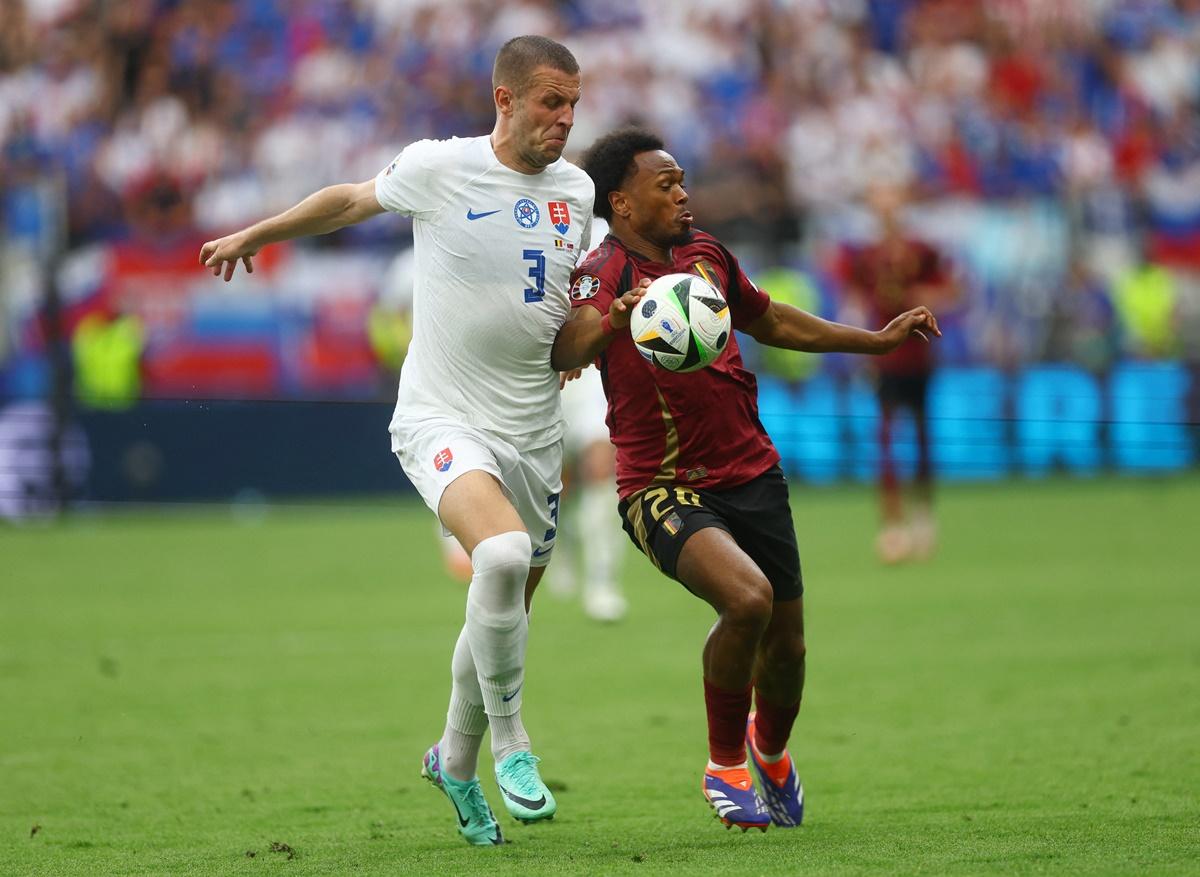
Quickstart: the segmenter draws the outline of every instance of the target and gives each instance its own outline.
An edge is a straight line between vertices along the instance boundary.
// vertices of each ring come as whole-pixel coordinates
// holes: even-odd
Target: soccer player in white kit
[[[580,93],[579,65],[566,47],[541,36],[510,39],[498,52],[492,78],[497,121],[490,136],[412,143],[372,181],[326,187],[284,213],[202,246],[200,261],[228,281],[240,260],[252,272],[252,257],[266,244],[305,235],[326,233],[389,210],[413,217],[416,258],[413,340],[403,369],[391,430],[393,450],[424,501],[470,554],[474,573],[468,591],[465,623],[454,648],[450,703],[443,737],[426,754],[421,771],[453,802],[461,835],[472,844],[501,844],[501,832],[475,774],[483,731],[490,729],[498,784],[507,809],[520,822],[552,818],[557,804],[539,775],[520,713],[530,599],[554,548],[561,483],[562,424],[558,376],[549,363],[554,336],[569,315],[568,280],[580,254],[588,248],[594,191],[590,177],[561,158]],[[611,331],[628,326],[628,302],[616,301],[609,315]]]

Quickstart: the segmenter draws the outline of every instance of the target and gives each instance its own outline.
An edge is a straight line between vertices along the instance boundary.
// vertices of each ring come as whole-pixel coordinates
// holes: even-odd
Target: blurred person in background
[[[912,336],[941,335],[932,312],[920,305],[892,319],[875,332],[826,321],[792,306],[777,303],[750,281],[731,252],[710,234],[694,229],[682,169],[657,135],[634,127],[606,134],[590,147],[580,163],[596,183],[596,214],[610,223],[612,232],[572,276],[572,318],[561,328],[553,347],[554,366],[565,371],[598,360],[609,405],[608,424],[617,453],[618,506],[628,536],[656,567],[712,606],[718,615],[701,652],[710,757],[702,776],[702,793],[723,824],[742,828],[797,827],[803,819],[803,788],[786,746],[799,710],[805,670],[803,587],[797,541],[780,456],[758,417],[756,378],[744,366],[734,332],[716,361],[694,373],[675,373],[650,365],[635,346],[624,321],[619,325],[610,317],[615,303],[639,296],[652,280],[674,273],[695,273],[722,291],[733,326],[766,345],[816,352],[886,353]],[[753,768],[761,795],[754,791]]]
[[[217,276],[230,280],[239,262],[252,272],[254,255],[266,244],[343,228],[389,210],[415,218],[414,337],[404,365],[391,429],[393,450],[424,501],[471,556],[473,575],[467,594],[466,621],[454,649],[451,698],[443,737],[424,756],[422,771],[452,802],[459,831],[470,844],[502,844],[501,830],[481,790],[475,769],[484,731],[490,728],[497,782],[509,814],[525,823],[553,818],[557,803],[540,776],[520,714],[530,601],[554,547],[561,485],[562,424],[559,377],[550,367],[550,345],[569,311],[566,282],[579,254],[588,248],[594,186],[584,173],[561,158],[581,92],[580,66],[567,48],[543,36],[523,36],[507,41],[496,55],[492,76],[496,121],[491,136],[413,142],[372,180],[324,188],[283,213],[202,246],[199,260]]]
[[[611,499],[616,493],[616,453],[606,423],[607,403],[598,366],[583,369],[578,377],[564,382],[562,396],[566,426],[564,445],[564,527],[560,533],[559,556],[550,584],[553,593],[563,598],[581,597],[585,614],[597,622],[621,621],[628,609],[628,602],[619,578],[625,549],[623,534],[611,509]],[[607,221],[593,216],[593,242],[602,241],[609,231]],[[572,299],[589,294],[592,290],[574,286],[571,292]]]
[[[1053,362],[1067,362],[1079,365],[1095,375],[1105,375],[1117,359],[1120,347],[1120,338],[1114,306],[1105,284],[1080,258],[1072,261],[1065,283],[1048,318],[1044,359]]]
[[[560,553],[550,583],[553,593],[563,597],[580,596],[585,614],[598,622],[616,622],[625,617],[629,606],[620,581],[621,564],[625,550],[625,539],[610,505],[616,493],[615,453],[605,421],[607,405],[599,369],[587,367],[578,378],[567,382],[563,389],[564,416],[566,423],[564,477],[564,524],[558,549]]]
[[[879,436],[879,483],[882,525],[875,547],[885,563],[896,563],[911,557],[927,558],[936,545],[936,526],[933,514],[933,470],[927,414],[928,389],[934,366],[933,354],[928,345],[909,341],[873,361],[880,407]],[[903,224],[904,191],[896,186],[876,186],[867,199],[878,225],[875,242],[849,252],[846,292],[858,301],[869,325],[884,325],[919,304],[945,307],[956,297],[956,286],[941,254],[933,246],[909,236]],[[912,514],[906,516],[894,438],[897,415],[905,409],[912,415],[918,446]]]
[[[1123,327],[1122,339],[1129,354],[1136,358],[1159,359],[1179,353],[1176,319],[1177,299],[1177,281],[1172,271],[1152,259],[1150,240],[1143,238],[1136,252],[1138,257],[1116,280],[1112,291],[1113,303]]]

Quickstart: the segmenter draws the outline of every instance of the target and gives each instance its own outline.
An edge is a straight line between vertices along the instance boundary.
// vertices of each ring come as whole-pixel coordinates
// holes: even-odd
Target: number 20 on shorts
[[[657,522],[670,510],[663,508],[663,504],[669,500],[672,491],[664,486],[648,490],[644,498],[650,502],[650,510],[653,520]],[[675,503],[681,506],[693,506],[698,508],[701,504],[699,494],[693,489],[680,486],[674,486]]]

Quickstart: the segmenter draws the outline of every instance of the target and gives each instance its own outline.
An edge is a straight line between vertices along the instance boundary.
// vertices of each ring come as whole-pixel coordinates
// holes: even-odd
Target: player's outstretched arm
[[[606,348],[617,333],[628,329],[631,310],[641,298],[649,281],[645,280],[635,289],[612,301],[607,315],[602,315],[596,308],[589,306],[577,307],[556,335],[551,354],[551,367],[560,372],[566,372],[587,366]]]
[[[928,342],[927,332],[935,336],[941,335],[936,319],[930,310],[923,306],[904,312],[879,331],[871,331],[826,320],[789,305],[772,301],[766,312],[747,327],[747,332],[761,343],[781,348],[813,352],[837,352],[879,354],[890,352],[914,334]]]
[[[375,196],[375,183],[374,179],[362,183],[333,185],[319,190],[285,212],[203,245],[199,257],[200,262],[216,276],[224,275],[225,282],[230,280],[240,259],[248,273],[254,272],[252,259],[264,245],[303,236],[324,234],[362,221],[385,211]]]

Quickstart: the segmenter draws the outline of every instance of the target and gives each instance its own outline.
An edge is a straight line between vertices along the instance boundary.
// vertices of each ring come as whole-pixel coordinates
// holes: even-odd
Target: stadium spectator
[[[1063,306],[1069,265],[1081,261],[1108,287],[1140,265],[1142,238],[1150,261],[1185,286],[1200,267],[1200,8],[1193,0],[1125,0],[1062,4],[1036,0],[759,3],[581,0],[572,3],[348,0],[149,0],[103,4],[69,0],[0,0],[0,174],[5,180],[0,217],[8,241],[44,252],[57,247],[56,192],[64,193],[70,252],[138,235],[145,222],[144,194],[161,180],[174,181],[182,218],[202,240],[250,222],[249,209],[281,210],[314,187],[365,175],[390,159],[390,144],[485,127],[492,110],[484,99],[491,56],[518,24],[564,36],[591,71],[577,143],[631,120],[663,132],[691,173],[693,202],[706,223],[738,246],[752,268],[781,265],[807,271],[807,254],[862,237],[864,193],[876,183],[908,185],[920,201],[920,230],[968,270],[965,326],[1016,316],[1013,338],[982,331],[946,344],[970,359],[1014,366],[1048,351],[1043,337],[1027,325]],[[1024,273],[1005,268],[996,246],[1016,237],[992,234],[1023,210],[1035,213],[1069,252]],[[409,234],[405,219],[343,232],[318,246],[381,255]],[[32,316],[11,275],[0,281],[0,307],[18,331]],[[151,357],[163,328],[146,320]]]

